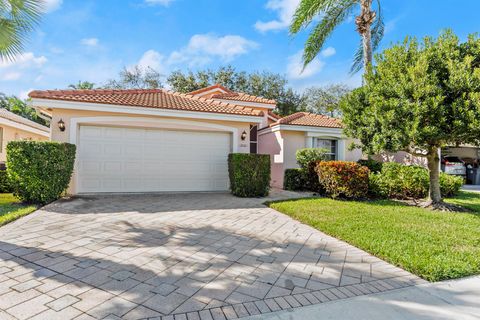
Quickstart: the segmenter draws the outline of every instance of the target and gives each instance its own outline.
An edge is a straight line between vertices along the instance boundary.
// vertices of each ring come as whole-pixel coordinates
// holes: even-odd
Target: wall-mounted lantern
[[[63,120],[61,119],[60,119],[57,124],[58,124],[58,127],[62,132],[65,131],[65,124]]]
[[[241,135],[241,140],[244,141],[245,140],[247,136],[247,132],[244,130]]]

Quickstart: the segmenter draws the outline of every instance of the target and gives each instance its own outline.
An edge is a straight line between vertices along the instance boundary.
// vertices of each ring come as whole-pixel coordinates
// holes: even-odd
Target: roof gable
[[[307,126],[318,127],[339,128],[343,128],[340,120],[336,118],[331,117],[324,115],[315,114],[307,112],[298,112],[282,118],[269,126],[284,125],[288,125]]]

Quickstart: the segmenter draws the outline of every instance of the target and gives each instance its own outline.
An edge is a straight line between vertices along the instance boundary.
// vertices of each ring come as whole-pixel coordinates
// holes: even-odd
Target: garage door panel
[[[231,134],[222,132],[202,132],[147,129],[120,127],[116,128],[112,127],[80,126],[78,180],[79,192],[127,192],[172,191],[219,191],[228,190],[228,174],[227,157],[231,149]]]

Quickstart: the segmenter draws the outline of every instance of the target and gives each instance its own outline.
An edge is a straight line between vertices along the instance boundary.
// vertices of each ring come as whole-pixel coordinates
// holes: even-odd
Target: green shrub
[[[441,172],[440,175],[440,185],[441,193],[443,197],[452,197],[456,195],[460,190],[464,183],[464,181],[463,177],[451,175]]]
[[[270,165],[270,159],[269,155],[257,154],[233,153],[228,155],[228,164],[230,183],[230,188],[233,195],[241,197],[260,197],[268,195],[271,174]]]
[[[51,202],[61,197],[62,193],[66,190],[70,181],[73,169],[76,149],[75,145],[66,143],[48,142],[22,141],[13,141],[7,144],[7,170],[11,183],[14,194],[20,199],[25,202],[43,204]]]
[[[369,169],[354,162],[340,161],[329,161],[325,162],[319,162],[316,167],[316,171],[318,174],[319,180],[324,188],[327,195],[333,198],[343,197],[348,198],[357,199],[366,197],[368,192],[369,180]]]
[[[304,190],[308,190],[307,186],[306,175],[305,171],[301,168],[295,168],[291,169],[287,169],[285,170],[283,187],[285,190],[298,191]]]
[[[304,148],[296,151],[296,159],[301,168],[307,170],[309,169],[309,165],[313,163],[317,163],[319,161],[325,161],[329,159],[326,155],[327,150],[323,148]]]
[[[419,199],[427,197],[429,189],[429,173],[426,168],[418,166],[409,166],[393,162],[383,163],[382,171],[378,173],[371,173],[369,177],[369,194],[374,197],[378,197],[402,199],[406,199],[410,198]],[[440,185],[442,196],[446,197],[455,195],[460,189],[463,184],[463,179],[460,177],[452,176],[444,173],[440,173]]]
[[[11,193],[12,191],[11,184],[6,170],[0,170],[0,193]]]
[[[365,166],[369,168],[370,172],[377,173],[381,171],[382,169],[383,163],[379,161],[377,161],[373,159],[361,159],[357,161],[357,163],[363,166]]]

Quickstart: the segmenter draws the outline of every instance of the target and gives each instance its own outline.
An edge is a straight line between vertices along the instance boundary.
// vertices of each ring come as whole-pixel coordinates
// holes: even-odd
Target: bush
[[[368,168],[369,168],[370,172],[376,173],[381,172],[383,164],[382,162],[377,161],[373,159],[361,159],[357,161],[357,163]]]
[[[228,155],[228,164],[230,183],[230,188],[233,195],[241,197],[260,197],[268,195],[271,174],[270,165],[270,159],[269,155],[257,154],[233,153]]]
[[[0,170],[0,193],[11,193],[12,191],[11,184],[6,170]]]
[[[369,180],[369,169],[354,162],[340,161],[329,161],[327,162],[319,162],[316,167],[316,171],[320,181],[325,190],[326,194],[333,198],[343,197],[348,198],[357,199],[366,197],[368,192]]]
[[[440,175],[440,185],[441,193],[443,197],[452,197],[456,195],[460,190],[464,183],[464,181],[463,177],[451,175],[441,172]]]
[[[21,141],[13,141],[7,144],[7,170],[11,183],[14,194],[20,199],[25,202],[43,204],[51,202],[61,197],[62,193],[66,190],[70,181],[74,165],[76,147],[72,144],[65,143],[49,142]]]
[[[401,199],[406,199],[410,198],[419,199],[427,197],[429,189],[429,174],[426,168],[418,166],[409,166],[393,162],[383,163],[382,171],[379,173],[371,173],[369,179],[369,192],[371,196],[378,197],[383,197]],[[463,178],[452,176],[444,173],[440,173],[440,185],[442,196],[452,196],[458,192],[463,184]]]
[[[304,190],[308,190],[307,185],[306,177],[306,173],[304,169],[300,168],[294,168],[292,169],[287,169],[285,170],[283,187],[285,190],[298,191]]]
[[[304,148],[296,151],[296,159],[301,168],[307,170],[309,169],[309,165],[313,163],[317,163],[319,161],[324,161],[328,160],[327,156],[326,155],[327,150],[322,148]]]

